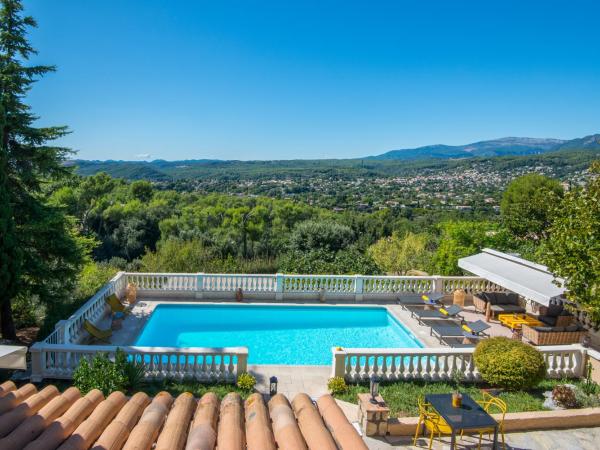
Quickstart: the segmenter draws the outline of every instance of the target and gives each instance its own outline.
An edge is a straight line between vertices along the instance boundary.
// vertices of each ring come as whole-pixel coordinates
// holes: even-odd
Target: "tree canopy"
[[[539,240],[546,237],[546,232],[552,220],[552,215],[563,194],[563,188],[557,180],[534,173],[515,178],[507,187],[503,195],[500,207],[503,222],[506,227],[515,237],[520,238]]]
[[[431,241],[431,236],[424,233],[418,234],[409,232],[402,236],[396,233],[389,237],[382,238],[368,248],[368,253],[373,259],[379,268],[386,273],[392,275],[405,275],[408,271],[413,270],[425,271],[428,269],[430,253],[428,249],[428,245]]]
[[[585,188],[569,191],[561,202],[557,205],[553,222],[549,230],[549,238],[544,248],[545,252],[544,261],[552,272],[564,279],[568,298],[589,313],[596,323],[600,323],[600,160],[592,165],[591,172],[595,175],[589,182]]]
[[[32,17],[23,15],[21,2],[17,0],[0,0],[0,125],[2,126],[0,144],[0,226],[3,235],[0,239],[1,279],[7,283],[0,295],[0,330],[4,338],[12,339],[16,336],[12,313],[12,302],[15,297],[26,295],[38,296],[42,301],[52,302],[68,293],[73,285],[83,259],[82,241],[78,241],[71,228],[71,224],[63,213],[53,206],[46,204],[44,185],[46,181],[62,178],[70,174],[62,163],[70,150],[62,147],[48,146],[48,142],[64,136],[67,132],[66,127],[36,127],[35,123],[38,118],[23,100],[35,81],[45,74],[54,70],[52,66],[26,65],[30,58],[35,52],[27,40],[27,30],[37,24]]]

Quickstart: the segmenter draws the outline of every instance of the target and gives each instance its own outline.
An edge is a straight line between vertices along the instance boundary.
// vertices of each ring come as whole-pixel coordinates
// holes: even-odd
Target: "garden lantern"
[[[379,387],[380,379],[377,375],[373,374],[370,378],[370,390],[371,398],[370,402],[373,404],[377,404],[378,403],[376,399],[379,393]]]
[[[269,382],[270,380],[270,385],[269,390],[270,396],[275,396],[277,393],[277,386],[278,382],[277,377],[273,376],[271,376]]]

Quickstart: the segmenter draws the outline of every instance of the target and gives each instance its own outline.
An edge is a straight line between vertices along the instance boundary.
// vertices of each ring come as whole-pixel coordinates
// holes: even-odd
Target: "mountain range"
[[[435,158],[440,159],[448,159],[478,157],[488,157],[512,155],[527,155],[544,153],[563,150],[600,150],[600,133],[581,138],[569,140],[563,140],[547,138],[511,137],[476,142],[470,144],[454,146],[439,144],[407,149],[392,150],[377,156],[370,156],[364,159],[389,160],[411,160]]]
[[[437,166],[460,163],[471,158],[495,159],[502,160],[508,158],[523,159],[522,163],[538,158],[555,158],[586,161],[599,158],[600,152],[600,133],[582,138],[570,140],[523,138],[512,137],[478,142],[461,146],[433,145],[411,149],[395,150],[376,156],[349,159],[289,160],[259,160],[243,161],[202,159],[178,161],[155,160],[151,161],[115,161],[71,160],[65,164],[75,166],[78,174],[85,176],[104,171],[114,177],[129,179],[144,179],[156,181],[171,181],[177,179],[188,179],[258,177],[268,178],[278,174],[305,176],[319,173],[326,174],[332,171],[336,173],[369,173],[390,174],[413,167]],[[587,156],[581,156],[584,152]]]

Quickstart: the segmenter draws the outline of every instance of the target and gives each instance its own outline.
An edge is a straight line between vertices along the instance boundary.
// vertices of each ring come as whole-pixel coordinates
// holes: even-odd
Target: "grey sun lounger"
[[[437,310],[411,310],[411,317],[416,318],[419,323],[430,320],[453,320],[458,319],[462,321],[462,319],[459,315],[462,310],[460,306],[456,305],[452,305],[444,309],[446,314],[442,313],[439,309]]]
[[[476,336],[472,335],[467,338],[474,342],[466,343],[464,342],[464,338],[456,337],[448,337],[443,339],[443,342],[452,348],[472,348],[476,346],[479,341],[486,338],[486,336]]]
[[[485,330],[489,329],[490,325],[480,320],[465,324],[470,330],[468,333],[461,325],[455,324],[431,324],[430,335],[438,337],[441,344],[443,337],[468,337],[481,335],[485,335]]]
[[[439,301],[443,298],[443,294],[416,294],[408,296],[403,297],[397,296],[397,303],[405,309],[409,306],[434,306],[439,305]],[[429,297],[429,301],[425,301],[422,297],[425,295]]]

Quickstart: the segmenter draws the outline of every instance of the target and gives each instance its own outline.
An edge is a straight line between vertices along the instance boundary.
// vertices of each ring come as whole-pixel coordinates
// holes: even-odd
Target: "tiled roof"
[[[321,396],[315,405],[306,394],[298,394],[290,404],[285,396],[278,394],[265,403],[261,394],[252,394],[244,403],[238,394],[230,393],[220,402],[214,393],[208,393],[198,399],[185,392],[174,399],[168,392],[161,392],[152,398],[140,391],[129,398],[120,392],[114,392],[105,398],[99,390],[93,390],[83,396],[76,387],[71,387],[60,393],[54,385],[47,386],[39,391],[33,384],[27,384],[17,389],[11,381],[0,385],[0,449],[53,450],[83,450],[150,449],[153,445],[156,450],[176,449],[197,450],[273,450],[277,449],[294,450],[367,450],[366,445],[333,398],[329,395]]]

